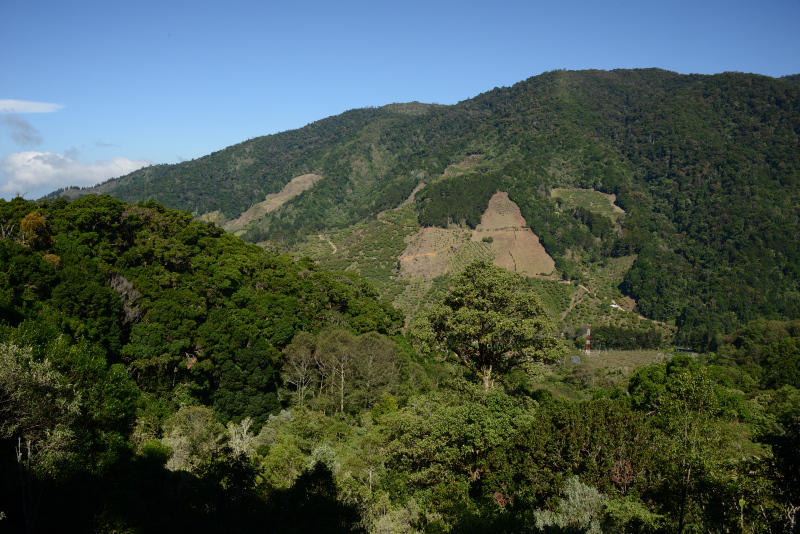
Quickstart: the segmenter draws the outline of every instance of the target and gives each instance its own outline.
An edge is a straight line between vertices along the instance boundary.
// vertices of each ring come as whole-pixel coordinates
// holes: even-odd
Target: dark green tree
[[[486,392],[493,387],[495,381],[515,369],[526,369],[538,362],[553,362],[565,353],[565,348],[554,335],[555,324],[535,293],[526,287],[521,276],[485,261],[475,261],[452,281],[452,288],[441,303],[420,314],[412,326],[411,333],[419,348],[426,353],[436,352],[460,364],[480,379]]]

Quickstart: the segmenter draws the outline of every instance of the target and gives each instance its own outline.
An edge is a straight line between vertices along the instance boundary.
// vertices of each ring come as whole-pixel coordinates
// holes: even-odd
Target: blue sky
[[[753,72],[776,77],[800,72],[800,0],[751,2],[706,0],[662,2],[639,1],[481,2],[463,1],[349,2],[149,1],[129,2],[0,0],[0,196],[9,199],[19,193],[32,200],[59,187],[92,185],[151,163],[173,163],[202,156],[249,138],[292,129],[350,109],[412,100],[452,104],[499,86],[506,86],[553,69],[598,69],[658,67],[683,73]]]

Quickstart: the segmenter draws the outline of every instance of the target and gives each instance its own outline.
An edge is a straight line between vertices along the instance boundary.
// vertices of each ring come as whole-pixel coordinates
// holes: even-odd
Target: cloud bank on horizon
[[[21,148],[30,150],[12,153],[0,160],[0,196],[8,198],[14,195],[30,195],[29,198],[37,198],[61,187],[78,186],[92,186],[112,178],[123,176],[152,163],[148,160],[133,160],[120,156],[104,161],[98,161],[92,164],[83,163],[76,160],[78,151],[74,149],[66,151],[66,155],[45,151],[34,151],[29,149],[43,144],[44,140],[38,129],[20,115],[35,113],[53,113],[65,107],[60,104],[20,100],[0,99],[0,126],[5,126],[11,139]],[[97,142],[98,146],[113,146],[112,144]]]
[[[123,176],[152,163],[147,160],[132,160],[122,157],[115,157],[108,161],[99,161],[93,164],[85,164],[63,155],[49,152],[24,151],[10,154],[0,162],[0,192],[5,195],[30,193],[34,197],[38,197],[61,187],[70,186],[92,186],[111,178]]]

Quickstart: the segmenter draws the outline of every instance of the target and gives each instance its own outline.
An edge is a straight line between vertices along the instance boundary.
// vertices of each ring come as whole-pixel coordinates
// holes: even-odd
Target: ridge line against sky
[[[0,89],[0,196],[8,199],[22,192],[32,200],[60,187],[93,185],[152,163],[171,163],[196,158],[254,137],[297,128],[350,109],[413,101],[453,104],[500,86],[508,86],[546,71],[656,67],[683,73],[751,72],[776,77],[800,72],[800,2],[793,0],[763,2],[682,0],[669,3],[618,1],[515,2],[502,0],[488,4],[471,1],[387,3],[302,1],[284,4],[234,0],[224,3],[176,1],[121,4],[89,0],[78,5],[54,1],[0,0],[0,20],[6,21],[0,34]]]

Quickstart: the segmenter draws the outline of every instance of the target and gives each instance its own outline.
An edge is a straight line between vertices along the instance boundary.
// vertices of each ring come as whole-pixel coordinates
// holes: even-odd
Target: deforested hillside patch
[[[312,173],[308,173],[294,178],[282,188],[281,192],[268,194],[264,201],[256,204],[250,208],[240,216],[223,224],[226,231],[231,231],[235,232],[243,228],[250,222],[267,213],[273,212],[281,207],[284,203],[311,188],[324,177]]]
[[[411,193],[408,197],[401,205],[402,206],[413,204],[415,200],[417,193],[427,185],[423,182],[421,182],[413,189]]]
[[[518,206],[510,200],[506,192],[498,192],[492,197],[479,225],[472,234],[471,241],[487,243],[494,257],[494,264],[527,276],[554,276],[555,262],[546,252],[539,239],[531,230],[521,214]]]
[[[399,263],[398,258],[407,246],[407,238],[415,233],[419,228],[411,206],[405,206],[399,209],[388,211],[375,220],[340,231],[319,234],[310,236],[298,246],[298,251],[314,260],[323,269],[353,271],[370,280],[378,289],[386,300],[392,300],[402,291],[407,281],[399,277]]]
[[[408,321],[423,305],[436,302],[442,290],[447,288],[446,281],[476,259],[492,259],[493,255],[486,243],[476,243],[471,240],[472,232],[464,229],[420,228],[418,232],[407,238],[408,246],[398,258],[400,280],[406,282],[403,292],[394,299],[394,304],[404,311]]]
[[[465,174],[475,169],[480,164],[484,157],[484,154],[471,154],[458,163],[448,166],[442,175],[444,178],[458,176]]]
[[[408,239],[408,246],[399,257],[400,279],[409,281],[404,291],[394,302],[406,312],[407,316],[412,315],[427,302],[435,302],[441,291],[447,287],[446,281],[459,273],[470,263],[478,259],[485,259],[512,272],[517,272],[527,277],[555,277],[555,263],[528,226],[517,205],[509,199],[507,193],[501,192],[492,196],[482,217],[482,221],[473,231],[461,228],[422,228]]]
[[[412,237],[407,248],[399,258],[402,276],[407,277],[419,277],[425,279],[430,279],[446,274],[452,260],[471,235],[470,231],[458,229],[454,230],[438,228],[422,228],[417,234]]]

